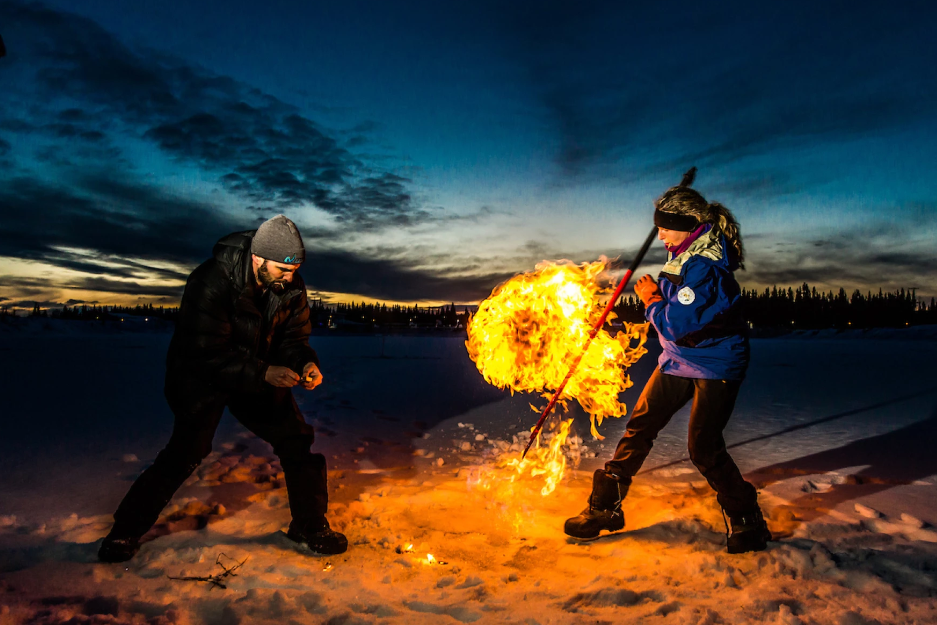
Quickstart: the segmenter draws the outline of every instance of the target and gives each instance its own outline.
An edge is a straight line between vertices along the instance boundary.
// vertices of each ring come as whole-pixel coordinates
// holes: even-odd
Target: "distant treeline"
[[[96,305],[66,306],[60,308],[41,308],[37,303],[27,316],[34,317],[43,317],[65,319],[88,320],[114,320],[126,316],[151,317],[174,320],[178,313],[178,307],[155,307],[151,304],[134,306],[104,305],[100,306]],[[10,311],[8,307],[3,307],[0,311],[0,316],[14,316],[14,312]]]
[[[742,289],[742,297],[745,317],[754,329],[802,329],[903,327],[913,325],[937,324],[937,303],[932,297],[929,304],[917,300],[913,291],[902,289],[892,293],[886,293],[881,290],[876,294],[869,292],[865,294],[856,289],[850,297],[842,287],[836,295],[831,291],[821,292],[805,283],[799,288],[766,288],[762,291]],[[627,299],[620,298],[614,309],[623,320],[635,322],[644,321],[644,305],[633,296]]]
[[[463,305],[461,313],[454,304],[432,307],[427,307],[378,304],[355,303],[326,305],[317,299],[310,303],[311,313],[315,325],[332,328],[354,329],[356,327],[394,327],[425,328],[429,327],[452,328],[464,327],[470,315],[469,309]]]
[[[805,283],[799,288],[767,288],[762,291],[743,289],[742,296],[745,315],[754,329],[761,330],[896,327],[937,323],[937,303],[933,297],[929,304],[917,300],[913,291],[902,289],[892,293],[863,293],[857,290],[850,296],[841,288],[838,293],[821,292]],[[319,300],[311,300],[310,309],[314,327],[358,331],[377,328],[464,328],[470,315],[468,307],[453,304],[431,307],[357,303],[341,304],[327,304]],[[178,307],[156,307],[152,305],[122,306],[78,306],[42,309],[37,303],[30,316],[85,320],[117,320],[127,316],[150,317],[173,320],[178,316]],[[620,299],[613,309],[620,319],[633,322],[644,322],[644,305],[634,296]],[[13,312],[6,307],[0,309],[0,318],[14,316]]]
[[[447,327],[451,328],[464,327],[469,314],[468,308],[463,306],[461,312],[454,304],[432,307],[368,304],[363,303],[335,304],[326,305],[320,300],[310,300],[310,312],[314,326],[349,329],[377,327]],[[65,306],[61,308],[41,308],[37,303],[27,316],[92,321],[116,321],[129,316],[175,320],[179,312],[179,307],[156,307],[151,304],[132,306]],[[0,311],[0,317],[13,317],[15,312],[4,306]]]

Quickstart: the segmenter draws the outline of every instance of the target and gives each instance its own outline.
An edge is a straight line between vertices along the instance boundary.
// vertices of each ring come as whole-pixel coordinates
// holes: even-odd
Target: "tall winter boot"
[[[108,563],[116,563],[128,561],[138,552],[140,547],[139,538],[132,536],[124,536],[115,534],[112,530],[103,540],[98,553],[98,557],[100,561]]]
[[[723,511],[726,522],[727,540],[727,551],[731,554],[738,554],[763,550],[767,548],[767,543],[772,537],[760,509],[756,506],[753,510],[745,513],[731,513]]]
[[[628,489],[628,483],[623,483],[614,475],[602,469],[597,469],[593,476],[593,487],[588,502],[588,507],[577,516],[569,519],[565,522],[564,530],[567,535],[581,539],[593,539],[598,537],[601,531],[615,532],[624,528],[625,520],[621,509],[622,501]]]
[[[332,555],[344,553],[348,545],[346,536],[331,529],[327,520],[324,517],[314,522],[303,522],[291,521],[286,537],[317,554]]]

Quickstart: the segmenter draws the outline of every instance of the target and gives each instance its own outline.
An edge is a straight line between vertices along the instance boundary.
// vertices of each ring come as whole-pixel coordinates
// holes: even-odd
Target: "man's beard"
[[[257,276],[263,288],[269,288],[277,293],[281,293],[285,290],[287,282],[281,279],[279,280],[273,278],[265,262],[258,269]]]

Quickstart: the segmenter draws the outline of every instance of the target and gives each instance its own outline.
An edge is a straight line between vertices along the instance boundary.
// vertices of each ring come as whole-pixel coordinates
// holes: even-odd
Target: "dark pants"
[[[306,423],[294,400],[290,389],[271,387],[263,392],[212,397],[200,402],[181,402],[168,387],[166,396],[174,415],[174,427],[170,440],[151,465],[136,480],[114,514],[115,524],[112,531],[115,535],[140,537],[151,528],[176,491],[210,452],[213,437],[225,407],[249,430],[272,445],[284,471],[289,501],[294,523],[320,525],[324,522],[328,500],[325,456],[310,451],[314,436],[312,427]]]
[[[658,434],[680,408],[693,398],[688,433],[688,448],[690,459],[715,491],[720,505],[729,513],[742,513],[752,511],[757,505],[757,493],[754,487],[744,480],[737,466],[727,452],[723,433],[734,407],[741,381],[682,378],[662,373],[659,369],[655,369],[634,408],[625,433],[617,447],[613,459],[606,463],[606,470],[618,477],[627,486],[642,466]]]

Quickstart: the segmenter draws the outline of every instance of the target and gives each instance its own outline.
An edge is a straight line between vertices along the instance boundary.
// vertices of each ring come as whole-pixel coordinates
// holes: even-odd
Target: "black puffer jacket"
[[[268,289],[260,295],[255,283],[251,263],[250,245],[255,230],[231,234],[221,239],[213,249],[213,258],[203,263],[191,273],[187,281],[174,334],[168,350],[166,385],[167,395],[186,404],[199,403],[211,396],[242,392],[257,392],[269,385],[263,380],[269,365],[286,366],[300,374],[308,362],[319,363],[317,355],[308,343],[311,327],[306,289],[301,277],[297,273],[282,295]]]

